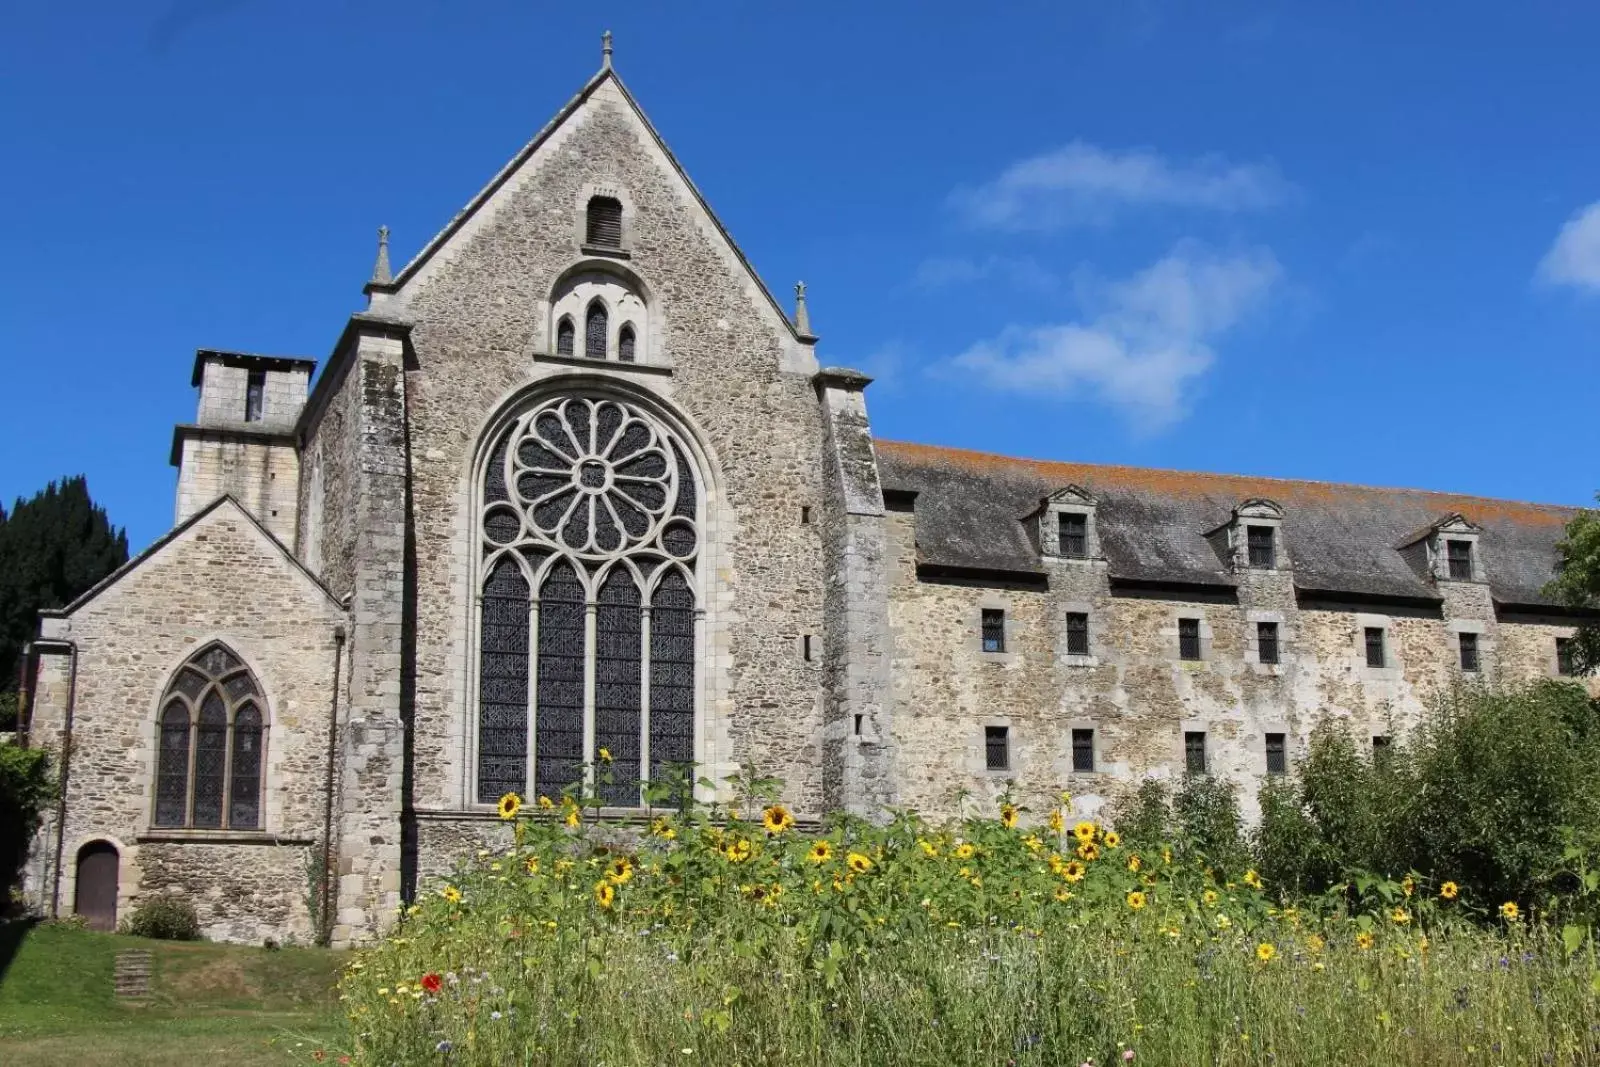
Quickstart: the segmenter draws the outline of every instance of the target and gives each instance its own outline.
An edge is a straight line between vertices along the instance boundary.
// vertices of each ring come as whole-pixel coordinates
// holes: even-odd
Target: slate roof
[[[1113,580],[1233,587],[1233,574],[1204,535],[1229,520],[1233,509],[1249,498],[1271,499],[1284,509],[1283,538],[1297,587],[1307,592],[1438,601],[1438,591],[1408,563],[1399,550],[1407,535],[1455,512],[1482,528],[1478,550],[1495,600],[1503,604],[1551,605],[1540,589],[1553,574],[1557,543],[1577,509],[1427,491],[1023,459],[881,439],[876,443],[884,493],[914,491],[919,565],[1042,577],[1040,556],[1023,520],[1038,510],[1042,497],[1073,483],[1097,497],[1096,525]]]

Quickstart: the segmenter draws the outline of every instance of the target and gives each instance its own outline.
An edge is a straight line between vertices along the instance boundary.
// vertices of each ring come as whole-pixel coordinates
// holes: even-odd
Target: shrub
[[[0,902],[11,900],[11,889],[17,886],[34,836],[40,826],[46,808],[56,795],[48,754],[42,750],[23,748],[11,742],[0,743]]]
[[[187,901],[170,894],[158,894],[141,902],[130,917],[123,923],[121,932],[133,936],[165,940],[191,941],[200,939],[199,921],[194,906]]]
[[[1242,824],[1235,786],[1230,780],[1206,775],[1189,775],[1184,778],[1172,801],[1177,843],[1184,849],[1227,871],[1237,871],[1248,863],[1248,855],[1242,839]]]
[[[1145,777],[1136,788],[1122,797],[1111,812],[1111,822],[1130,843],[1146,846],[1161,844],[1172,839],[1170,791],[1162,780]]]

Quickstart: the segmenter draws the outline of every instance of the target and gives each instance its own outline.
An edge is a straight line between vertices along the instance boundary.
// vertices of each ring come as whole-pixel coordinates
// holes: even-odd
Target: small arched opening
[[[102,931],[114,931],[117,924],[117,907],[119,887],[120,854],[114,845],[104,839],[86,843],[78,852],[76,867],[74,913],[83,917],[91,929]]]

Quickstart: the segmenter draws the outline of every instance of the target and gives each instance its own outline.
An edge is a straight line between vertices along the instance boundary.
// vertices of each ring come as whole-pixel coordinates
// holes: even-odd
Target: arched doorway
[[[90,928],[102,931],[114,931],[116,927],[119,880],[119,853],[111,843],[101,840],[85,844],[78,852],[74,912],[84,917]]]

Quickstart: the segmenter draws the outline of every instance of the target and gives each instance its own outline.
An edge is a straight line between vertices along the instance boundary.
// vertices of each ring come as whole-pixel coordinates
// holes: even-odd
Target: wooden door
[[[83,846],[78,855],[74,912],[85,917],[92,930],[114,931],[116,927],[120,854],[109,842],[99,841]]]

